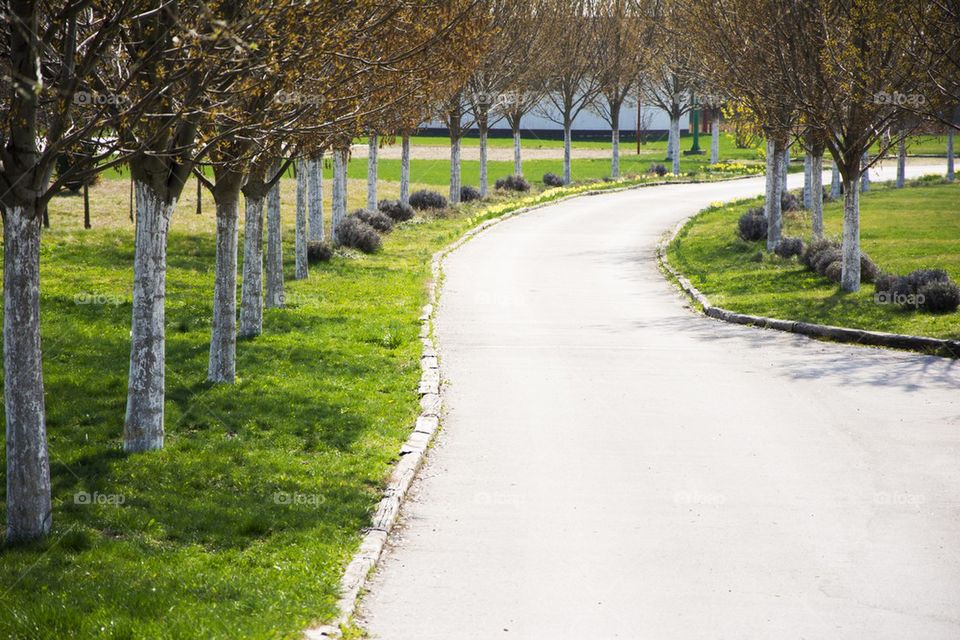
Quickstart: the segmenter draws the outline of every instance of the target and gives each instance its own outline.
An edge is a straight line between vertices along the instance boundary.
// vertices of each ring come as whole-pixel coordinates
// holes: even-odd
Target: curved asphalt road
[[[437,325],[446,387],[444,428],[404,511],[403,521],[363,604],[360,619],[374,638],[386,640],[562,639],[958,639],[960,631],[960,365],[945,359],[816,342],[799,336],[730,325],[696,315],[656,268],[654,249],[661,232],[713,201],[758,194],[763,184],[757,179],[720,184],[668,186],[573,200],[503,222],[449,256]]]

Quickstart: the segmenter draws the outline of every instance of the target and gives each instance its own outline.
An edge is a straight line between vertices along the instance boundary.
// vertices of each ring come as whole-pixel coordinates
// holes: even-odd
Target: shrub
[[[757,241],[767,237],[767,221],[763,214],[763,210],[758,207],[749,209],[739,220],[738,225],[738,231],[741,238],[747,241]]]
[[[668,171],[666,167],[661,163],[654,163],[650,165],[648,172],[656,175],[662,177],[666,175]]]
[[[411,205],[405,204],[398,200],[381,200],[378,204],[378,209],[396,222],[402,222],[412,219],[415,213]]]
[[[784,237],[774,251],[779,257],[786,259],[796,256],[801,256],[804,251],[804,244],[801,238]]]
[[[838,260],[830,263],[823,269],[822,275],[831,281],[837,283],[841,282],[842,276],[842,262]]]
[[[813,264],[814,271],[823,276],[826,276],[826,270],[832,262],[842,262],[842,252],[840,248],[827,248],[819,253],[814,259]]]
[[[469,202],[479,200],[482,198],[479,189],[469,185],[465,185],[461,187],[460,196],[462,202]]]
[[[374,228],[357,217],[352,215],[345,218],[337,227],[337,238],[340,245],[357,249],[365,253],[375,253],[382,247],[381,238]]]
[[[355,217],[369,225],[379,232],[384,233],[389,232],[393,226],[393,219],[380,211],[372,211],[364,209],[359,209],[350,214],[353,217]]]
[[[528,181],[521,176],[511,175],[497,180],[494,187],[499,190],[522,192],[526,192],[530,190],[530,185]]]
[[[922,298],[922,306],[928,311],[934,313],[944,313],[956,311],[960,303],[960,287],[955,283],[949,280],[944,281],[939,281],[929,282],[920,287],[918,293]]]
[[[861,276],[860,274],[861,282],[868,283],[874,283],[881,273],[881,271],[877,265],[871,260],[867,254],[861,252],[860,265]]]
[[[424,190],[419,190],[410,195],[409,203],[412,208],[417,210],[436,209],[445,209],[447,206],[447,199],[442,195],[434,191]]]
[[[894,274],[880,273],[874,281],[874,289],[876,294],[888,294],[893,291],[893,290],[896,285],[899,278]]]
[[[308,263],[327,262],[332,258],[333,252],[333,248],[330,243],[323,241],[309,241],[307,247],[307,251]]]
[[[788,192],[782,192],[781,197],[781,211],[784,212],[792,211],[801,208],[801,203],[795,194]]]
[[[828,249],[839,249],[839,244],[833,240],[825,239],[814,240],[814,241],[807,245],[803,253],[800,258],[801,263],[811,270],[815,270],[815,262],[818,255],[822,252]]]
[[[551,172],[546,172],[543,176],[542,180],[545,185],[551,187],[560,187],[564,186],[563,178]]]

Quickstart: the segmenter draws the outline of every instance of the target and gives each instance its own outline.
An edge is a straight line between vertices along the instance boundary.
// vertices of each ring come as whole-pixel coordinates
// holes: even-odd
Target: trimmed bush
[[[661,163],[652,163],[648,169],[648,173],[654,174],[658,176],[662,177],[666,175],[668,171],[666,167]]]
[[[867,254],[861,252],[860,265],[860,278],[862,283],[874,283],[881,273],[881,271],[877,265],[871,260]]]
[[[409,203],[412,208],[417,210],[438,209],[443,209],[447,208],[447,199],[441,194],[435,191],[423,190],[419,190],[410,195]]]
[[[530,190],[530,185],[528,181],[521,176],[511,175],[497,180],[494,187],[498,190],[521,192],[526,192]]]
[[[394,223],[392,219],[384,213],[380,211],[371,211],[364,209],[359,209],[350,214],[351,215],[366,223],[381,233],[388,233],[392,228]]]
[[[934,313],[954,312],[960,305],[960,288],[951,280],[946,272],[940,269],[921,269],[900,277],[888,274],[879,275],[875,282],[875,290],[878,296],[884,296],[886,302],[895,303],[907,309],[922,309]]]
[[[779,257],[786,259],[796,256],[801,256],[804,251],[804,244],[801,238],[784,237],[774,251]]]
[[[829,263],[823,270],[822,275],[831,281],[837,283],[841,282],[842,276],[842,264],[839,260]]]
[[[346,247],[354,248],[368,254],[378,252],[382,245],[380,236],[374,228],[356,216],[351,215],[345,218],[337,227],[337,238],[340,245]]]
[[[818,255],[822,252],[828,249],[839,249],[840,245],[835,241],[827,239],[815,240],[808,245],[806,247],[800,258],[801,263],[811,270],[815,270],[815,262]]]
[[[920,297],[922,295],[922,304],[925,309],[932,313],[944,313],[955,312],[960,304],[960,289],[955,282],[949,280],[945,281],[937,281],[924,284],[918,291]]]
[[[788,192],[782,192],[781,197],[781,211],[786,212],[801,209],[801,203],[795,194]]]
[[[308,263],[312,264],[320,262],[327,262],[333,257],[333,248],[331,244],[325,241],[309,241],[307,245],[307,253]]]
[[[415,214],[414,210],[410,205],[402,203],[398,200],[381,200],[378,204],[378,209],[396,222],[401,222],[409,220],[413,218]]]
[[[461,187],[460,196],[462,202],[469,202],[479,200],[482,198],[479,189],[469,185],[465,185]]]
[[[840,248],[827,248],[819,253],[814,259],[813,264],[813,270],[822,276],[826,276],[826,270],[832,262],[842,262],[842,252]]]
[[[546,172],[543,176],[542,180],[545,185],[551,187],[560,187],[564,186],[564,181],[561,177],[551,172]]]
[[[738,232],[740,237],[746,241],[758,241],[767,237],[767,221],[763,214],[763,210],[758,207],[749,209],[739,220],[738,225]]]

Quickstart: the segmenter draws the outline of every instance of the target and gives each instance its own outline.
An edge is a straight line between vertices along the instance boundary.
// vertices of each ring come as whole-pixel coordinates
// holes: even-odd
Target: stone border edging
[[[707,297],[701,292],[684,276],[669,263],[667,256],[668,247],[688,223],[698,216],[700,212],[684,219],[670,232],[663,235],[657,246],[657,256],[660,266],[675,278],[681,289],[702,307],[704,315],[729,323],[751,326],[798,334],[843,343],[899,349],[952,358],[960,358],[960,341],[856,329],[737,313],[712,305]]]
[[[499,223],[522,214],[577,198],[621,192],[656,186],[679,184],[695,184],[757,178],[756,174],[713,180],[685,180],[648,182],[624,186],[590,190],[519,208],[482,222],[467,231],[452,243],[433,254],[431,261],[431,279],[428,285],[428,302],[419,318],[421,322],[420,338],[424,346],[420,361],[422,374],[418,388],[421,409],[413,431],[399,452],[400,459],[393,471],[374,514],[357,551],[346,568],[339,585],[341,596],[337,604],[339,614],[329,623],[307,629],[304,633],[305,640],[322,640],[341,637],[341,626],[349,624],[354,614],[360,594],[372,569],[376,567],[409,489],[425,459],[426,452],[438,431],[442,404],[440,385],[441,376],[437,351],[432,335],[432,326],[435,308],[439,298],[439,285],[443,277],[442,263],[446,256],[480,233]]]

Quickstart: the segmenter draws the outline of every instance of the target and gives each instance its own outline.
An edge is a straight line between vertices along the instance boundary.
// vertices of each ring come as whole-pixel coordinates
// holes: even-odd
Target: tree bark
[[[859,220],[859,197],[858,178],[843,180],[844,194],[844,213],[842,251],[842,265],[841,290],[848,292],[855,292],[860,290],[860,243]]]
[[[138,180],[135,184],[136,219],[132,322],[128,393],[124,428],[123,447],[125,452],[139,452],[162,449],[164,440],[165,344],[165,286],[167,241],[170,221],[176,203],[175,199],[169,202],[145,183]]]
[[[954,130],[950,127],[947,132],[946,146],[947,162],[947,172],[946,177],[948,182],[953,182],[955,178],[954,153]]]
[[[300,157],[296,162],[296,209],[295,232],[295,268],[294,279],[298,280],[308,278],[307,250],[308,233],[307,226],[307,202],[308,182],[306,162]]]
[[[480,124],[479,129],[480,159],[480,181],[479,190],[482,197],[488,196],[488,166],[487,162],[488,146],[488,128],[485,120]]]
[[[404,204],[409,204],[410,188],[410,138],[409,134],[402,135],[401,154],[400,194],[400,202]]]
[[[234,184],[233,178],[225,180],[218,179],[215,193],[217,226],[216,233],[216,254],[212,328],[207,381],[215,383],[233,383],[235,379],[236,361],[237,268],[239,199],[239,180]]]
[[[837,199],[841,194],[841,175],[835,159],[832,165],[831,185],[831,189],[830,193],[831,199]]]
[[[306,165],[308,176],[308,201],[309,223],[309,241],[323,241],[325,236],[323,221],[323,198],[322,175],[323,152],[316,157],[308,158]]]
[[[280,183],[279,179],[270,190],[267,197],[267,251],[265,267],[266,293],[265,301],[267,308],[284,308],[284,275],[283,271],[281,201]],[[269,171],[269,175],[272,179],[280,169],[279,165],[273,165]]]
[[[521,135],[519,127],[515,127],[513,131],[514,159],[514,175],[519,177],[523,175],[522,164]]]
[[[902,137],[898,144],[897,159],[897,173],[895,186],[899,189],[905,186],[906,147],[905,141]]]
[[[460,201],[461,179],[461,138],[457,135],[451,134],[450,182],[449,199],[451,204],[458,204]]]
[[[337,228],[346,216],[346,173],[347,169],[346,152],[341,149],[334,150],[333,179],[333,197],[331,217],[331,239],[334,244],[338,244]]]
[[[783,175],[779,169],[783,166],[786,153],[786,143],[776,139],[774,143],[773,176],[772,181],[768,180],[767,213],[768,230],[767,239],[767,251],[773,251],[780,244],[782,231],[781,195],[782,191],[781,182]]]
[[[612,146],[611,169],[611,177],[616,178],[620,176],[620,152],[619,148],[620,138],[619,113],[620,109],[618,104],[617,107],[611,109],[611,140]]]
[[[790,150],[788,145],[784,144],[781,156],[781,161],[779,165],[781,172],[779,179],[780,191],[781,194],[786,194],[788,191],[788,180],[790,161]]]
[[[823,151],[819,150],[811,154],[811,168],[810,172],[811,178],[810,184],[811,204],[811,213],[814,239],[822,239],[824,235],[823,208],[823,186],[822,182],[823,166]]]
[[[777,178],[780,173],[776,170],[775,159],[775,147],[773,139],[768,135],[766,143],[765,168],[765,192],[764,215],[769,221],[770,217],[770,206],[773,201],[776,187]]]
[[[239,336],[244,337],[253,337],[262,334],[263,318],[263,213],[264,198],[259,193],[245,198],[245,225],[243,270]]]
[[[870,179],[868,167],[869,159],[869,154],[865,151],[862,158],[862,171],[860,179],[860,184],[861,192],[865,193],[870,190]]]
[[[813,154],[809,151],[805,151],[804,158],[804,174],[803,199],[803,205],[805,209],[810,210],[812,207],[813,194],[812,187],[812,176]]]
[[[52,525],[51,486],[46,439],[45,410],[40,329],[40,215],[23,206],[8,206],[3,217],[4,235],[4,314],[3,325],[4,367],[4,397],[6,425],[7,503],[7,543],[16,543],[41,538],[49,533]]]
[[[572,124],[567,118],[564,124],[564,149],[563,176],[564,184],[569,185],[572,180],[571,162],[572,156],[572,135],[571,128]]]
[[[670,154],[672,165],[672,173],[676,176],[680,175],[680,136],[680,115],[676,115],[671,118],[671,131],[673,142],[673,148]]]
[[[720,121],[720,115],[719,111],[715,111],[714,117],[711,124],[711,164],[717,164],[719,161],[719,143]]]
[[[377,210],[378,195],[377,194],[378,162],[378,138],[377,133],[369,133],[368,148],[367,192],[367,209],[371,211]]]

